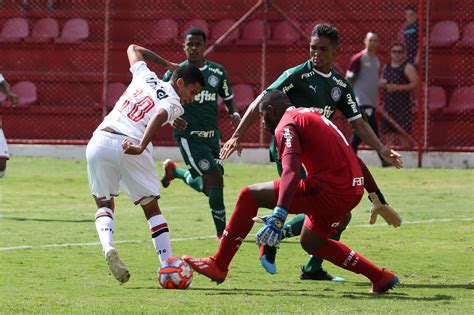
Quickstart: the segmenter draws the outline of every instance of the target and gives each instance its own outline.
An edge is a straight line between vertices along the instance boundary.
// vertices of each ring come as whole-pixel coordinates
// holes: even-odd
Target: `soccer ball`
[[[165,263],[159,268],[157,276],[157,280],[163,288],[168,289],[187,289],[191,285],[192,281],[192,276],[193,272],[192,269],[185,261],[178,257],[173,256],[167,259]]]

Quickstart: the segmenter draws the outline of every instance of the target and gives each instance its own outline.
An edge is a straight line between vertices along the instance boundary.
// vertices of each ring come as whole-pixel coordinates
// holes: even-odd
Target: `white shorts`
[[[87,146],[86,153],[89,185],[93,196],[100,200],[109,200],[113,197],[118,195],[119,187],[123,189],[130,197],[136,205],[143,199],[147,197],[158,197],[160,196],[158,175],[154,165],[150,145],[141,155],[130,155],[123,153],[121,143],[127,137],[103,131],[95,131]]]
[[[0,157],[9,159],[9,155],[7,143],[2,129],[0,129]]]

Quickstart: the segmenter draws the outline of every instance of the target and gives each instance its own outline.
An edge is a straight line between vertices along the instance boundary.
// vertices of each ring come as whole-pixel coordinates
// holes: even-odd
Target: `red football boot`
[[[392,272],[384,268],[382,268],[383,272],[383,276],[382,277],[377,283],[373,283],[370,293],[376,294],[388,292],[387,291],[394,288],[396,284],[400,282],[398,277]]]
[[[217,265],[213,257],[201,258],[195,258],[188,256],[183,256],[182,259],[188,263],[193,269],[195,271],[209,278],[218,284],[223,283],[229,270],[222,271]]]
[[[176,167],[176,164],[170,159],[166,159],[163,163],[163,167],[164,171],[163,175],[161,179],[161,183],[164,188],[167,188],[170,184],[170,183],[174,178],[172,174],[172,169],[173,171]]]

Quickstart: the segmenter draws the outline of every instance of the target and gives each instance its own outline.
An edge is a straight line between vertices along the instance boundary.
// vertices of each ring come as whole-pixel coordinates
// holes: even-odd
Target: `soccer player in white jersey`
[[[0,119],[0,178],[4,177],[6,172],[6,165],[9,158],[9,154],[6,139],[3,132],[2,127],[1,116]],[[0,92],[4,93],[7,98],[11,103],[12,106],[15,106],[18,102],[19,98],[11,90],[10,86],[1,73],[0,74]]]
[[[157,62],[162,66],[159,56],[147,49],[136,45],[129,45],[127,52],[133,79],[125,92],[116,103],[114,108],[105,118],[95,131],[87,146],[86,154],[87,160],[89,185],[97,206],[95,224],[107,263],[111,272],[119,282],[124,283],[131,277],[128,269],[120,259],[113,240],[114,229],[114,197],[118,195],[119,186],[127,193],[135,204],[140,204],[148,222],[153,243],[162,265],[172,254],[168,227],[157,202],[160,196],[158,175],[153,163],[151,140],[163,125],[171,122],[184,112],[182,105],[191,102],[205,84],[201,71],[197,67],[190,65],[179,67],[175,70],[169,83],[161,81],[154,72],[150,71],[145,61]]]

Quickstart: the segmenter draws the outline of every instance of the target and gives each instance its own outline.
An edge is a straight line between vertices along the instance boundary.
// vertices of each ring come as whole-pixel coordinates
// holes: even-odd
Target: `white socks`
[[[96,229],[98,233],[100,241],[103,247],[104,255],[106,255],[109,250],[113,247],[113,241],[114,225],[113,214],[112,210],[106,207],[101,207],[97,212],[95,216],[95,221]]]
[[[171,246],[168,226],[166,221],[162,215],[158,215],[151,217],[148,221],[151,235],[153,243],[160,260],[161,265],[165,264],[166,259],[172,256],[172,251]]]

